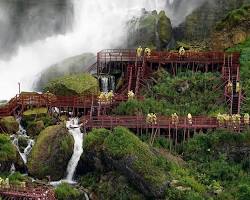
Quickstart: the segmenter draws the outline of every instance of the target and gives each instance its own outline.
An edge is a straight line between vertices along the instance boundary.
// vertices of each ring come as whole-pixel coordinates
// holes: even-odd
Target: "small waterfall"
[[[83,133],[81,133],[80,128],[80,127],[78,124],[78,118],[73,118],[68,121],[66,125],[70,132],[74,138],[75,143],[74,144],[74,151],[72,156],[68,164],[67,171],[66,181],[71,182],[73,181],[73,176],[76,169],[78,163],[83,152],[82,143],[83,145]]]
[[[102,92],[108,92],[108,77],[104,76],[103,76],[99,79],[101,80],[101,88]]]
[[[57,186],[63,182],[68,182],[66,183],[73,184],[77,182],[74,182],[73,177],[78,163],[83,152],[82,143],[83,145],[83,132],[82,134],[80,130],[79,119],[77,118],[72,118],[67,121],[66,126],[69,130],[70,134],[73,136],[74,140],[74,151],[72,156],[68,164],[67,169],[67,174],[65,179],[58,181],[50,182],[51,185],[56,186]]]
[[[98,79],[100,79],[100,87],[102,92],[108,92],[112,90],[113,92],[115,89],[115,77],[113,76],[102,76]]]
[[[10,170],[10,174],[11,174],[15,173],[16,169],[14,163],[12,163]]]
[[[109,79],[109,89],[113,91],[115,90],[115,77],[114,76],[110,76]]]
[[[11,138],[12,138],[12,142],[16,147],[25,165],[27,162],[27,158],[31,151],[34,144],[35,143],[33,139],[29,139],[31,138],[28,136],[27,137],[26,131],[21,125],[20,123],[21,119],[17,119],[17,121],[19,124],[19,130],[16,135],[12,135]],[[27,141],[27,145],[22,152],[20,149],[19,142],[20,138],[25,138]]]

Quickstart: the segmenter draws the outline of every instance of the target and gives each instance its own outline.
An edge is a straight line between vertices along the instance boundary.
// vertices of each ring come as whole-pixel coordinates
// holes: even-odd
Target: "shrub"
[[[73,187],[66,183],[63,183],[59,185],[55,190],[56,198],[59,200],[78,200],[80,196],[80,192],[77,190],[73,188]]]
[[[14,146],[12,144],[9,136],[2,134],[0,134],[0,162],[11,161],[13,161],[15,159],[16,155],[16,150]]]

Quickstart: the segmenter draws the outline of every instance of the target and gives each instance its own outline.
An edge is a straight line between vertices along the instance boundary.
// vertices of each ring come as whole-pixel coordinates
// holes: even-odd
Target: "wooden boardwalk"
[[[157,116],[157,121],[155,124],[151,124],[147,123],[146,117],[142,116],[98,116],[96,117],[85,117],[81,118],[81,122],[85,128],[89,129],[96,128],[106,128],[110,129],[114,128],[118,126],[122,126],[133,129],[146,129],[150,128],[159,129],[198,129],[196,130],[205,129],[209,129],[226,128],[233,127],[233,124],[229,125],[220,125],[216,117],[196,116],[192,116],[192,123],[189,123],[187,117],[179,117],[177,123],[173,123],[172,118],[165,116]],[[244,123],[242,118],[240,125],[235,127],[237,129],[242,129]]]
[[[37,188],[29,187],[16,187],[12,186],[10,187],[6,187],[0,186],[0,197],[4,200],[56,200],[54,192],[49,188],[45,187],[35,187]]]

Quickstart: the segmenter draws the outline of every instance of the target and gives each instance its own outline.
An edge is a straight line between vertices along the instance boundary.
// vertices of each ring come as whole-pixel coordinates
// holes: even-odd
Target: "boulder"
[[[81,74],[73,75],[68,75],[54,80],[48,83],[44,89],[45,92],[48,91],[56,95],[63,96],[75,96],[90,95],[94,95],[98,93],[99,91],[99,85],[97,79],[95,79],[92,75],[85,73]]]
[[[219,21],[226,17],[229,12],[235,9],[239,8],[246,3],[250,3],[250,0],[219,0],[221,1],[215,0],[206,1],[199,7],[186,17],[186,20],[176,28],[175,27],[174,33],[176,40],[183,40],[189,42],[193,42],[198,41],[198,44],[202,43],[201,45],[205,47],[210,46],[209,39],[214,30],[214,28]]]
[[[9,134],[15,134],[19,129],[19,124],[13,116],[7,116],[9,117],[4,117],[1,119],[0,120],[0,126],[3,130],[4,131]]]
[[[83,54],[68,58],[64,60],[59,63],[53,65],[48,68],[41,73],[39,78],[36,84],[36,88],[38,91],[42,91],[42,90],[46,85],[49,82],[56,78],[62,77],[66,75],[82,73],[83,72],[90,66],[95,62],[95,55],[91,53],[85,53]]]
[[[172,28],[170,20],[166,15],[165,11],[161,11],[158,15],[157,11],[149,12],[143,10],[142,15],[139,17],[135,17],[127,23],[128,29],[128,47],[133,48],[140,46],[140,45],[146,47],[161,49],[167,48],[172,38]]]
[[[51,180],[58,180],[64,177],[66,171],[67,165],[73,153],[74,140],[72,136],[69,134],[65,124],[61,123],[63,124],[48,127],[42,131],[38,137],[36,142],[28,159],[28,168],[29,174],[37,178],[42,179],[46,177],[46,176],[50,176]]]
[[[48,112],[47,108],[35,108],[25,111],[23,114],[21,122],[22,126],[26,129],[27,133],[27,135],[31,136],[35,136],[39,135],[42,130],[47,127],[56,123],[55,119],[48,114]]]
[[[144,195],[149,198],[159,198],[164,197],[164,191],[168,188],[169,182],[166,173],[165,174],[163,163],[159,162],[160,157],[152,151],[148,145],[144,143],[126,128],[118,127],[111,133],[104,129],[95,130],[88,134],[85,139],[83,144],[84,150],[84,155],[85,163],[92,164],[92,169],[96,169],[96,165],[100,170],[102,165],[106,169],[113,170],[117,171],[126,177],[131,184],[136,188]]]

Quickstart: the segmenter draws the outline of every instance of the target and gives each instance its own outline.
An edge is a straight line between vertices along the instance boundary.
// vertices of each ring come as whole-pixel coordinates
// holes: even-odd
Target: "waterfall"
[[[82,153],[83,153],[83,147],[82,149],[83,141],[83,133],[81,133],[80,128],[80,127],[78,124],[78,118],[73,118],[68,121],[66,125],[70,132],[74,138],[75,143],[74,144],[74,151],[72,156],[68,164],[67,169],[67,174],[66,179],[68,182],[72,182],[73,180],[73,176]]]
[[[165,8],[166,4],[166,0],[135,0],[137,1],[127,0],[120,1],[114,0],[72,0],[74,12],[74,22],[72,25],[72,31],[68,32],[63,35],[55,35],[42,40],[38,40],[19,47],[16,55],[14,55],[9,61],[0,60],[0,99],[8,99],[14,96],[18,93],[18,82],[21,82],[21,90],[32,91],[32,87],[35,80],[39,78],[39,73],[46,68],[69,57],[81,54],[85,52],[91,52],[95,53],[100,50],[108,48],[115,48],[123,45],[126,41],[126,22],[134,16],[140,15],[141,9],[145,8],[148,10],[161,10]],[[35,29],[33,34],[39,34]],[[0,21],[5,19],[1,18]]]
[[[104,92],[108,92],[109,88],[108,90],[109,86],[108,88],[109,84],[109,83],[108,79],[109,81],[108,77],[104,76],[103,76],[99,79],[101,79],[101,91]]]
[[[51,185],[56,186],[60,185],[62,182],[66,182],[72,184],[76,183],[75,181],[74,183],[73,177],[78,163],[83,152],[83,147],[82,149],[83,141],[83,132],[82,134],[80,130],[79,119],[77,118],[72,118],[68,121],[66,122],[66,126],[69,130],[69,133],[73,136],[74,140],[74,149],[73,154],[68,164],[67,169],[67,174],[65,179],[58,181],[50,182]]]
[[[12,140],[12,142],[16,147],[25,165],[27,162],[27,158],[31,151],[34,144],[35,143],[33,139],[29,139],[31,138],[28,136],[27,137],[26,131],[21,125],[20,123],[21,119],[17,119],[17,121],[19,124],[19,132],[18,130],[17,134],[11,136]],[[20,149],[19,142],[19,140],[20,138],[25,138],[27,141],[27,145],[22,152]]]
[[[109,79],[109,86],[110,90],[115,91],[115,77],[114,76],[110,76]]]
[[[100,79],[100,87],[102,92],[108,92],[112,90],[113,91],[115,91],[115,77],[113,76],[106,76],[102,75],[99,79]]]

